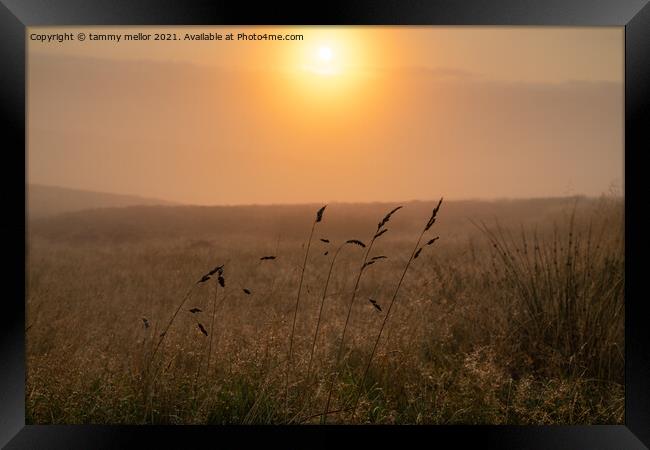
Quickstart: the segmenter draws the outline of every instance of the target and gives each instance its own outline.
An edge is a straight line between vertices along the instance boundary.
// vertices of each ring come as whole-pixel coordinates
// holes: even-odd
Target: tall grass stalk
[[[406,274],[413,260],[418,257],[423,248],[420,244],[424,235],[431,227],[435,223],[437,214],[440,208],[443,199],[441,198],[437,205],[433,210],[430,218],[420,234],[408,260],[403,270],[391,300],[383,321],[376,338],[370,355],[362,376],[361,381],[358,386],[356,395],[352,410],[352,417],[354,417],[358,404],[362,389],[382,334],[389,317],[394,304]],[[433,238],[429,243],[436,242]]]
[[[294,310],[291,334],[290,335],[287,359],[286,378],[286,400],[288,403],[289,379],[289,375],[292,363],[292,355],[297,315],[306,267],[310,248],[316,224],[322,221],[323,213],[327,205],[326,205],[317,210],[316,217],[312,225],[305,253],[304,261],[302,266],[295,306]]]
[[[337,248],[330,264],[321,300],[317,322],[313,340],[308,364],[307,379],[309,380],[311,373],[312,364],[319,330],[320,327],[323,309],[331,276],[335,262],[342,248],[350,242],[344,242]]]
[[[196,286],[196,284],[193,284],[183,297],[182,300],[173,314],[168,323],[161,334],[156,346],[153,351],[149,359],[145,372],[145,377],[148,373],[152,362],[163,341],[167,335],[170,328],[178,314],[184,305],[190,297],[192,292]]]
[[[210,330],[210,335],[208,352],[207,365],[206,372],[209,373],[210,371],[212,356],[213,341],[215,333],[215,322],[217,306],[217,302],[219,287],[218,283],[215,282],[215,290],[213,298],[213,304],[211,321]]]
[[[335,369],[331,380],[326,403],[324,411],[321,417],[321,423],[325,424],[329,409],[334,385],[338,377],[339,367],[350,317],[362,275],[367,267],[368,258],[371,251],[376,240],[388,230],[384,226],[395,212],[403,207],[399,206],[390,211],[378,224],[377,228],[370,242],[367,247],[359,270],[356,278],[354,287],[352,291],[348,309],[341,337],[339,344],[335,361]],[[361,246],[365,246],[361,241],[351,240],[347,243],[353,243]]]

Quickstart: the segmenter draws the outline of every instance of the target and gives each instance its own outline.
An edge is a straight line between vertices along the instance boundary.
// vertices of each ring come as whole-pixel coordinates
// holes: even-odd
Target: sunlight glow
[[[329,47],[321,47],[319,50],[319,56],[321,60],[325,61],[329,61],[331,60],[333,56],[332,51]]]
[[[370,82],[367,67],[375,65],[373,58],[381,47],[371,45],[372,41],[366,40],[355,30],[341,30],[334,28],[310,29],[310,39],[285,48],[286,74],[292,80],[290,92],[295,93],[304,108],[310,108],[311,114],[341,114],[341,110],[350,111],[371,100],[365,94],[374,85]]]

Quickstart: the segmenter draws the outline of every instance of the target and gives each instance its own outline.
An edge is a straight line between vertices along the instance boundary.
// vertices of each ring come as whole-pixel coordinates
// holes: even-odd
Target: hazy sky
[[[144,196],[197,204],[280,203],[348,201],[403,201],[415,199],[553,196],[571,194],[597,195],[623,183],[623,28],[493,27],[326,27],[315,28],[193,27],[73,27],[28,28],[28,182]],[[185,34],[210,33],[258,33],[303,34],[303,41],[184,41]],[[176,33],[179,41],[93,41],[89,34]],[[30,34],[86,33],[86,41],[48,43],[29,40]]]

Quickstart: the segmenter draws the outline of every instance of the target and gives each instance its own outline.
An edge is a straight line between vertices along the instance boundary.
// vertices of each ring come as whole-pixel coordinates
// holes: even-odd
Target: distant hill
[[[27,189],[27,210],[30,218],[39,218],[51,216],[63,213],[73,212],[90,209],[135,206],[170,205],[174,203],[161,200],[128,195],[115,194],[33,184],[28,184]]]
[[[241,239],[259,242],[275,242],[279,235],[284,240],[304,240],[315,217],[315,212],[322,204],[305,205],[179,206],[150,205],[95,209],[31,219],[29,231],[32,235],[60,241],[78,241],[109,240],[117,242],[186,238],[197,240],[212,240],[231,243]],[[574,205],[586,212],[582,217],[602,215],[608,202],[622,206],[621,200],[566,197],[517,200],[476,201],[472,200],[444,202],[436,226],[436,232],[446,235],[446,240],[465,239],[478,231],[472,221],[494,224],[498,221],[513,227],[516,235],[519,225],[552,227],[555,222],[562,223],[570,218]],[[331,203],[326,209],[325,218],[317,229],[318,237],[341,241],[354,238],[366,238],[383,216],[399,203]],[[401,238],[410,239],[420,231],[437,202],[431,201],[413,201],[399,204],[405,207],[392,218],[389,225],[390,233],[384,240]]]

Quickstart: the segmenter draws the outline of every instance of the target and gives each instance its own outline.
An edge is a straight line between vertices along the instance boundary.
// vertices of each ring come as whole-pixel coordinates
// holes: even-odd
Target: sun
[[[309,30],[308,39],[283,47],[287,50],[283,57],[286,58],[283,65],[287,73],[309,92],[308,98],[317,98],[321,104],[333,102],[334,98],[347,95],[351,86],[367,76],[367,62],[369,54],[374,54],[371,46],[355,31],[340,30],[335,28],[324,27],[319,29]]]
[[[312,66],[311,65],[310,71],[320,75],[333,75],[340,74],[341,68],[339,58],[337,58],[332,46],[330,45],[322,45],[315,48]]]
[[[308,73],[322,77],[329,77],[342,74],[344,66],[345,52],[340,43],[332,41],[331,38],[326,41],[313,45],[305,46],[303,49],[301,69]]]
[[[319,48],[319,57],[321,61],[327,62],[331,61],[333,57],[333,53],[330,47],[326,46],[324,46]]]

